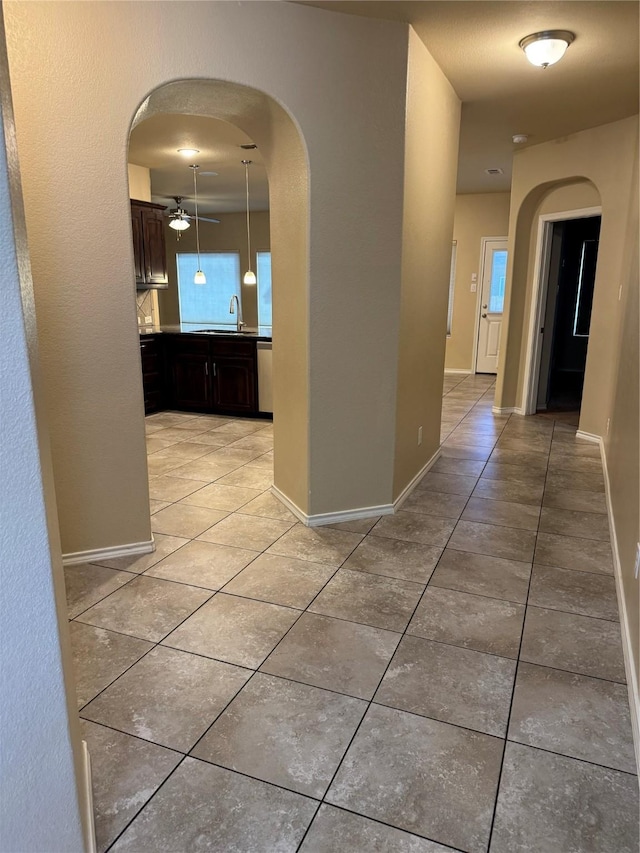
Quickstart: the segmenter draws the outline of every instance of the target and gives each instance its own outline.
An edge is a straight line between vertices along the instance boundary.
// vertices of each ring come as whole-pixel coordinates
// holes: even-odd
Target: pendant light
[[[253,162],[250,160],[242,160],[242,162],[245,167],[246,189],[246,212],[247,232],[248,254],[248,269],[243,278],[243,283],[246,285],[256,285],[256,274],[251,270],[251,251],[250,228],[249,197],[249,165]]]
[[[194,186],[195,218],[196,243],[197,255],[197,270],[194,276],[194,284],[198,285],[202,285],[206,284],[206,277],[204,273],[201,269],[200,254],[199,232],[198,211],[197,182],[197,171],[199,167],[198,165],[192,165],[189,167],[193,170]]]

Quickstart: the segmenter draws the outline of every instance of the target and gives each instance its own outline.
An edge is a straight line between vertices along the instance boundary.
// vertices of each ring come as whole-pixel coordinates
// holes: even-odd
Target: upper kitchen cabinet
[[[131,209],[136,289],[166,288],[168,283],[163,211],[167,207],[148,202],[131,200]]]

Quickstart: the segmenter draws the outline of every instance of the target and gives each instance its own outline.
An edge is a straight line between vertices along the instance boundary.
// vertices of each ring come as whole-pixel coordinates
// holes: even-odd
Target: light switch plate
[[[153,321],[153,320],[152,316],[146,316],[144,317],[145,325],[151,325]]]

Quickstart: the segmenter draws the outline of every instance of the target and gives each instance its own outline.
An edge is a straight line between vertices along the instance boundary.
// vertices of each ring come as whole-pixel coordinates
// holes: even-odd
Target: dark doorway
[[[555,222],[552,228],[548,284],[543,326],[543,338],[537,401],[537,411],[575,411],[580,409],[584,379],[601,220],[599,216]]]

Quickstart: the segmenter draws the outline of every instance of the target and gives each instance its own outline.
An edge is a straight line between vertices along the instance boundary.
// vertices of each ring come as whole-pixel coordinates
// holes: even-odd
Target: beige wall
[[[524,380],[529,316],[532,295],[531,254],[535,249],[532,239],[539,209],[548,193],[559,185],[589,181],[596,187],[602,206],[602,221],[580,426],[583,431],[604,436],[610,411],[620,306],[618,295],[627,229],[632,172],[637,153],[638,116],[516,152],[514,158],[509,235],[510,260],[507,275],[505,315],[509,318],[504,325],[496,392],[496,406],[517,407],[524,403]],[[590,198],[590,190],[582,189],[575,192]],[[561,203],[568,204],[568,197]]]
[[[471,291],[471,276],[475,273],[479,278],[481,263],[481,241],[483,237],[508,237],[510,193],[484,193],[480,194],[464,194],[456,196],[453,238],[457,242],[452,326],[450,335],[446,341],[445,369],[474,370],[473,355],[477,313],[477,298],[481,283],[478,278],[476,293]]]
[[[129,163],[127,166],[130,198],[142,201],[151,201],[151,193],[150,170],[145,167]]]
[[[460,102],[450,84],[414,31],[410,29],[405,154],[404,220],[401,291],[395,462],[393,496],[397,497],[434,454],[440,445],[441,403],[447,304],[453,223],[460,111]],[[418,430],[422,425],[423,443],[418,446]]]
[[[246,213],[215,214],[220,221],[219,224],[200,222],[200,252],[238,252],[240,256],[241,279],[248,266],[247,247]],[[195,228],[193,226],[181,233],[180,240],[176,240],[176,232],[167,225],[165,232],[169,280],[168,290],[158,291],[160,310],[160,322],[166,324],[175,324],[180,322],[176,271],[176,252],[196,252]],[[257,270],[256,251],[270,251],[269,211],[251,213],[252,269]],[[251,327],[257,326],[257,287],[241,284],[241,296],[244,322]]]
[[[150,539],[142,406],[128,203],[126,147],[131,120],[149,93],[173,80],[230,79],[251,88],[242,104],[229,88],[220,102],[261,147],[274,191],[271,201],[274,308],[281,329],[274,329],[274,392],[276,411],[276,484],[303,509],[314,513],[389,502],[396,412],[388,402],[395,397],[397,336],[389,333],[389,318],[397,312],[400,270],[407,35],[406,25],[346,16],[291,4],[10,2],[6,4],[7,40],[39,323],[63,547],[69,553]],[[253,132],[251,104],[271,113],[270,136]],[[73,227],[58,228],[60,199],[73,211]],[[281,155],[289,136],[298,144],[291,161]],[[363,158],[354,156],[365,139],[375,139]],[[151,32],[154,50],[139,50]],[[297,123],[279,121],[285,113],[284,104]],[[312,178],[307,193],[306,166]]]

